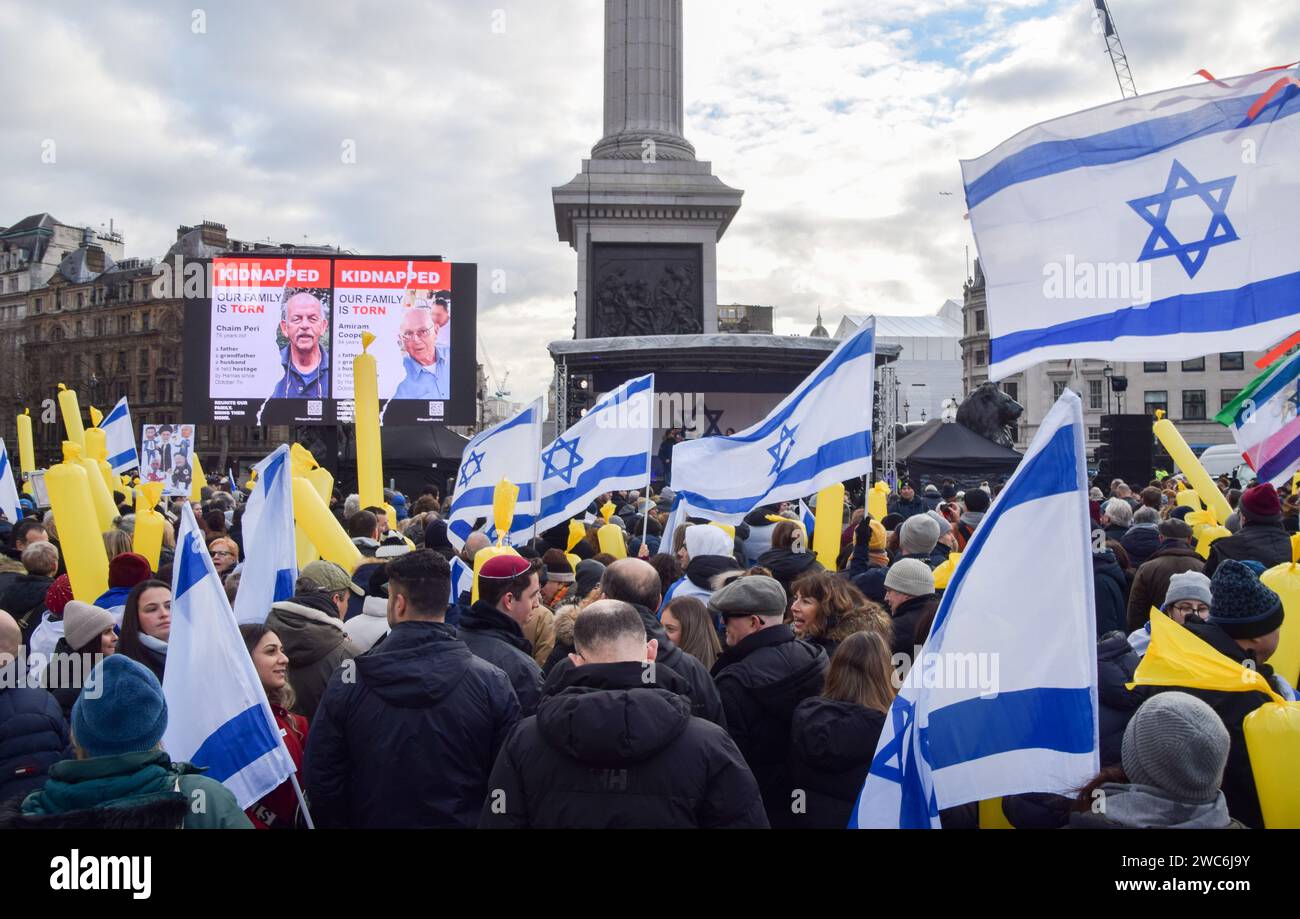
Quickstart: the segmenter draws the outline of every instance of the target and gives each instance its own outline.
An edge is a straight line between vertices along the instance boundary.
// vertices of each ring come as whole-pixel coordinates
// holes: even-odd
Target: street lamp
[[[1113,367],[1108,363],[1103,370],[1103,376],[1105,377],[1107,385],[1107,415],[1112,414],[1111,395],[1111,382],[1113,374]]]

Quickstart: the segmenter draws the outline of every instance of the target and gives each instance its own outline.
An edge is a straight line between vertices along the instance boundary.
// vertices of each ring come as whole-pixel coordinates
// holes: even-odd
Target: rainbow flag
[[[1255,472],[1260,483],[1271,482],[1276,486],[1288,481],[1292,473],[1300,464],[1300,352],[1278,359],[1254,380],[1216,416],[1216,421],[1232,429],[1234,438],[1246,461]]]

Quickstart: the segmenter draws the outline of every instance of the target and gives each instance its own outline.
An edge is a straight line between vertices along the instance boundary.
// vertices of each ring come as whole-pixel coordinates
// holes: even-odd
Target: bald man
[[[320,343],[329,326],[328,312],[319,298],[307,292],[299,292],[287,298],[283,303],[280,330],[288,344],[280,351],[284,374],[271,395],[272,399],[319,399],[329,397],[329,355]]]
[[[21,631],[13,616],[0,610],[0,724],[4,729],[0,734],[0,802],[23,797],[45,785],[48,767],[61,759],[69,744],[68,728],[60,707],[53,695],[44,689],[26,685],[26,663],[17,659],[21,648]]]

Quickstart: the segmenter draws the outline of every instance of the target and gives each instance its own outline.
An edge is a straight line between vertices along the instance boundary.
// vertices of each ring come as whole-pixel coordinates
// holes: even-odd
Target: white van
[[[1255,480],[1256,476],[1244,459],[1237,444],[1233,443],[1214,445],[1206,448],[1199,457],[1201,464],[1210,476],[1215,477],[1222,475],[1235,476],[1243,487]]]

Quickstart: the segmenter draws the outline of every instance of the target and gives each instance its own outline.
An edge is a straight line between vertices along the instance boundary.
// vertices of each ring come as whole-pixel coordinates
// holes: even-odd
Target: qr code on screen
[[[307,412],[309,416],[318,417],[323,415],[323,400],[308,400],[307,405]]]
[[[444,407],[445,403],[441,401],[430,401],[428,404],[428,409],[430,417],[435,418],[441,418],[444,414]]]

